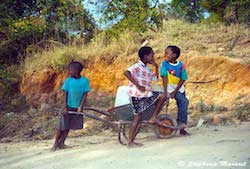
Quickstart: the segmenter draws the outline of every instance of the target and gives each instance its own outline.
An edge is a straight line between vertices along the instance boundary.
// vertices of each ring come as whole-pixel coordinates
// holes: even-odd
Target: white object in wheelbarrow
[[[157,84],[153,84],[155,85],[152,85],[152,91],[159,92],[164,92],[164,88],[161,86]]]
[[[119,86],[116,94],[115,103],[114,107],[115,106],[116,107],[132,103],[130,101],[130,97],[128,93],[129,89],[129,86],[120,86],[120,88]]]

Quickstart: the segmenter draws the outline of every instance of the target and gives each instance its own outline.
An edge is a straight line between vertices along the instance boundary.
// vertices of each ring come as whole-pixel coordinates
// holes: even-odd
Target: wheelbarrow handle
[[[69,114],[76,114],[83,115],[85,117],[93,119],[99,121],[103,122],[111,126],[113,126],[115,125],[111,122],[107,120],[102,118],[95,115],[90,114],[83,112],[68,111]]]
[[[90,107],[83,107],[83,110],[88,110],[93,111],[99,113],[103,115],[105,115],[111,118],[111,114],[105,111],[103,111]]]

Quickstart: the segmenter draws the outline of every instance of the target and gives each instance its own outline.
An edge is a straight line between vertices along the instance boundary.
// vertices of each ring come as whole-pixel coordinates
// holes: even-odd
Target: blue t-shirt
[[[80,78],[76,79],[77,78],[68,77],[64,82],[63,87],[62,85],[62,90],[68,92],[67,103],[68,106],[72,108],[78,108],[80,105],[81,100],[84,94],[85,93],[90,91],[90,87],[89,82],[87,78],[81,76]]]

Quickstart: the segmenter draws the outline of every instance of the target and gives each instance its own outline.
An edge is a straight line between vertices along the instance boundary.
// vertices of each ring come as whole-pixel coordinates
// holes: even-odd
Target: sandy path
[[[87,169],[164,169],[192,168],[217,169],[235,169],[239,168],[246,169],[250,169],[250,123],[244,123],[237,126],[205,127],[198,130],[194,128],[190,130],[193,136],[185,137],[177,137],[166,140],[162,140],[156,139],[152,133],[147,133],[139,134],[137,141],[144,143],[144,147],[140,148],[128,149],[118,143],[115,136],[96,136],[77,138],[72,138],[68,139],[68,145],[73,145],[74,147],[67,149],[54,152],[49,152],[49,148],[51,147],[53,140],[31,142],[9,143],[4,143],[0,144],[0,169],[78,169],[82,168]]]

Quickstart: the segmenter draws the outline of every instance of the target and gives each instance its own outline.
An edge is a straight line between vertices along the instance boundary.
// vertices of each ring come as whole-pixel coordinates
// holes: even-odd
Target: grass
[[[5,65],[1,65],[0,68],[0,114],[3,110],[8,111],[13,111],[16,109],[17,109],[21,108],[23,101],[22,103],[18,103],[16,102],[20,102],[23,100],[22,96],[19,95],[19,84],[21,81],[23,70],[22,66],[18,65],[11,65],[9,66]]]
[[[34,54],[26,58],[24,65],[26,72],[44,69],[49,67],[62,68],[72,60],[89,61],[99,59],[105,61],[109,64],[118,58],[125,59],[130,56],[136,56],[138,48],[140,47],[140,41],[145,38],[149,41],[148,45],[153,47],[154,50],[158,53],[163,53],[164,49],[167,45],[174,44],[181,47],[183,54],[187,54],[191,51],[196,51],[200,55],[223,56],[240,58],[248,62],[249,62],[249,55],[250,51],[249,42],[250,35],[249,37],[250,28],[246,25],[236,25],[226,26],[222,24],[209,24],[205,23],[193,24],[180,20],[169,20],[164,22],[164,27],[162,32],[154,33],[150,31],[143,34],[139,34],[131,32],[124,32],[121,34],[119,39],[114,39],[106,46],[106,39],[103,33],[98,35],[88,45],[82,46],[50,47],[52,48],[49,50]]]
[[[239,119],[243,121],[248,120],[250,120],[250,104],[241,104],[234,108],[234,115]]]
[[[238,119],[243,120],[241,121],[248,120],[249,122],[250,118],[250,103],[247,101],[245,101],[249,99],[248,98],[246,95],[240,95],[235,99],[233,111],[234,112],[234,116]]]

